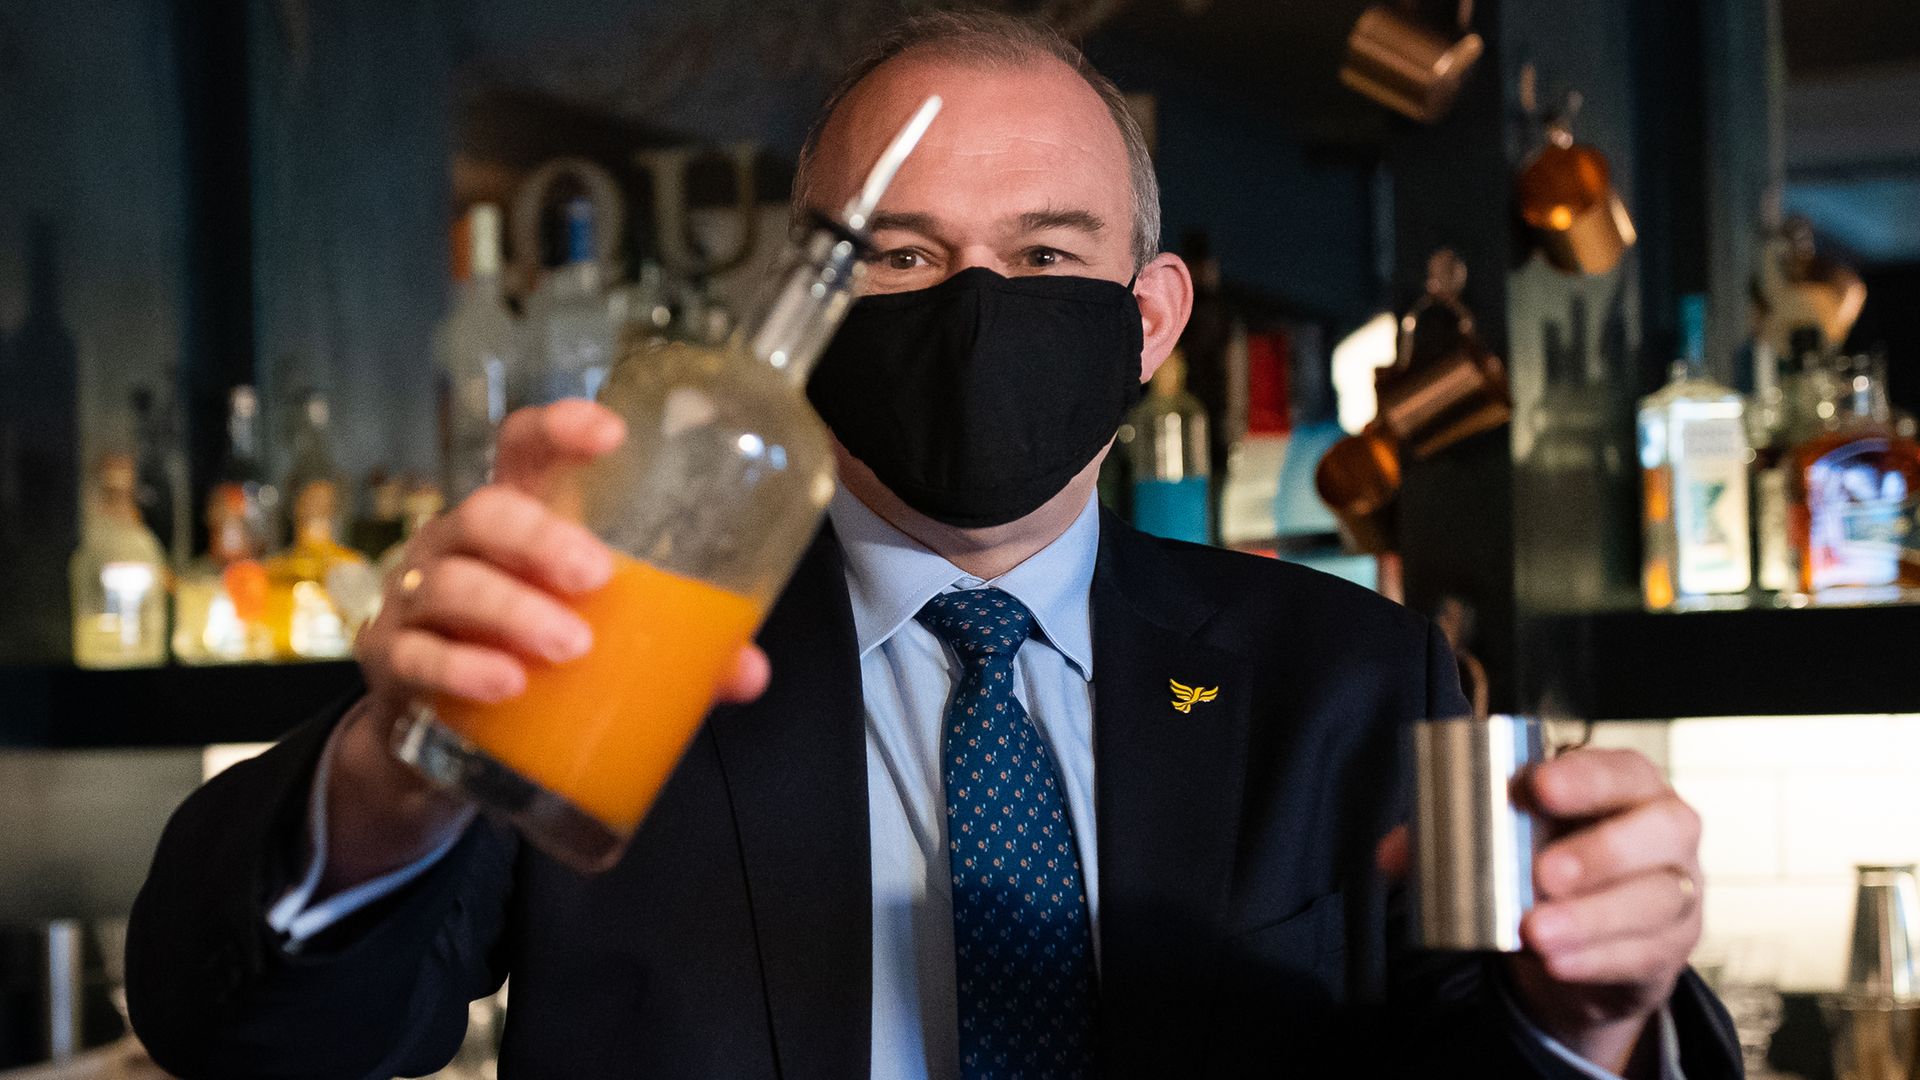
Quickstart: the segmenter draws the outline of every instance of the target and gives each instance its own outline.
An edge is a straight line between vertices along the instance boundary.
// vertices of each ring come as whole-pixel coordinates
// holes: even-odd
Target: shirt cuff
[[[1623,1080],[1618,1075],[1601,1068],[1578,1054],[1542,1030],[1526,1016],[1502,981],[1498,987],[1498,992],[1509,1013],[1526,1034],[1535,1040],[1548,1051],[1591,1080]],[[1669,1007],[1663,1005],[1655,1016],[1659,1040],[1660,1080],[1684,1080],[1677,1029]]]
[[[449,852],[465,830],[453,829],[435,848],[416,861],[387,874],[335,894],[318,903],[312,903],[327,861],[327,786],[336,743],[347,723],[336,725],[317,763],[311,787],[308,812],[310,858],[304,877],[267,910],[266,920],[270,929],[280,936],[287,951],[296,951],[307,940],[379,900],[395,893],[431,868]]]

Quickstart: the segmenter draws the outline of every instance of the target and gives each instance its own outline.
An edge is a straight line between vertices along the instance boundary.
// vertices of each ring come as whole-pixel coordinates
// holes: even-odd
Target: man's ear
[[[1136,277],[1133,290],[1140,309],[1143,334],[1141,362],[1141,382],[1147,382],[1175,347],[1188,321],[1193,304],[1194,288],[1189,268],[1178,256],[1162,252],[1144,266]]]

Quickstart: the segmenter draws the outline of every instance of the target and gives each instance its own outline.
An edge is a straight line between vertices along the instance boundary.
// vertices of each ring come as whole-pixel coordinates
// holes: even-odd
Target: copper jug
[[[1637,233],[1628,211],[1613,188],[1606,158],[1591,146],[1575,142],[1565,119],[1549,123],[1546,144],[1521,171],[1516,185],[1521,216],[1532,229],[1549,264],[1571,274],[1602,274],[1616,267],[1627,249],[1637,243]]]
[[[1451,250],[1440,249],[1429,258],[1426,294],[1402,317],[1395,364],[1377,372],[1378,425],[1416,459],[1424,459],[1467,438],[1505,424],[1511,418],[1511,403],[1504,365],[1476,338],[1473,316],[1460,299],[1468,275],[1463,261]]]
[[[1395,550],[1392,509],[1401,482],[1400,453],[1392,439],[1375,426],[1336,442],[1322,457],[1315,471],[1315,488],[1336,519],[1344,546],[1359,554],[1381,554]]]
[[[1343,84],[1384,106],[1422,123],[1435,123],[1449,112],[1465,79],[1485,51],[1483,39],[1468,28],[1471,17],[1471,0],[1462,0],[1459,11],[1457,37],[1444,34],[1415,18],[1411,3],[1403,2],[1397,7],[1374,5],[1364,11],[1350,33],[1346,58],[1340,73]]]
[[[1762,257],[1760,279],[1761,290],[1769,307],[1769,324],[1776,329],[1774,339],[1785,339],[1793,326],[1818,325],[1826,342],[1837,349],[1844,342],[1864,307],[1867,289],[1857,272],[1850,267],[1818,252],[1812,224],[1803,218],[1792,217],[1769,237]],[[1790,347],[1790,342],[1779,340],[1776,347]]]

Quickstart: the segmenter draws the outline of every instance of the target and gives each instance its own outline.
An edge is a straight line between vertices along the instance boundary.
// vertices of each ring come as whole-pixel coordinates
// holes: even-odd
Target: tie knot
[[[938,637],[963,655],[1013,655],[1032,632],[1033,616],[1029,609],[1013,596],[996,587],[938,594],[918,612],[916,618]]]

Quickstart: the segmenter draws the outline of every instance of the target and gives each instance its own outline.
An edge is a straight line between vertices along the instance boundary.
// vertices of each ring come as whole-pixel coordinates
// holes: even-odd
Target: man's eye
[[[925,264],[919,253],[910,249],[898,249],[881,253],[878,260],[886,269],[904,271],[918,268]]]
[[[1039,247],[1030,249],[1026,253],[1025,261],[1027,266],[1038,269],[1050,268],[1059,265],[1069,257],[1063,252],[1050,248]]]

